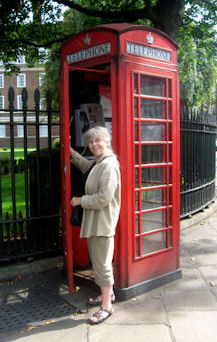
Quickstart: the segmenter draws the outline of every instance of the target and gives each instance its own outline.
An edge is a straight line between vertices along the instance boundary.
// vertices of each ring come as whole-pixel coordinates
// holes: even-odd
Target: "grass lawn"
[[[5,218],[6,212],[8,212],[11,219],[13,217],[12,196],[11,175],[2,175],[1,178],[2,202],[3,218]],[[25,183],[24,185],[25,179],[25,174],[23,173],[19,173],[15,175],[15,185],[16,207],[17,216],[20,210],[22,212],[22,216],[25,217]]]
[[[6,150],[4,147],[4,151],[1,147],[0,150],[0,161],[7,158],[11,158],[11,152],[10,148],[6,148]],[[22,148],[15,148],[14,151],[14,158],[17,159],[24,159],[24,149]],[[35,150],[35,148],[28,148],[28,152],[31,152]]]

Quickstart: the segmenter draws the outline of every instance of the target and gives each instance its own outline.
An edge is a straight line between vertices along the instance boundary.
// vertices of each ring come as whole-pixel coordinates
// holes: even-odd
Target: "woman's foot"
[[[88,305],[93,306],[97,306],[102,304],[102,295],[99,296],[95,298],[91,297],[88,300]],[[111,296],[111,302],[113,303],[115,301],[115,297],[114,292]]]
[[[111,316],[113,312],[113,308],[111,307],[112,308],[108,310],[104,308],[101,306],[99,310],[90,318],[90,321],[89,319],[90,324],[97,324],[101,323],[107,319],[107,318]]]

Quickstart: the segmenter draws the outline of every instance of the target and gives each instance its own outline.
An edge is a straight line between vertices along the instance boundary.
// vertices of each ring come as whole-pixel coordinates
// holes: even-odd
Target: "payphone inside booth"
[[[121,179],[122,187],[120,216],[115,237],[114,273],[116,298],[125,299],[179,278],[181,274],[179,263],[179,224],[180,197],[179,186],[180,157],[179,140],[180,129],[179,122],[179,81],[177,61],[177,47],[173,40],[161,31],[146,26],[126,24],[108,24],[91,28],[72,37],[61,49],[60,96],[61,160],[63,247],[68,274],[69,292],[73,294],[73,268],[89,267],[89,260],[85,239],[79,239],[80,229],[71,225],[70,220],[72,210],[70,202],[78,184],[79,174],[70,163],[70,142],[72,147],[87,158],[93,158],[84,141],[83,134],[86,130],[97,125],[108,127],[112,138],[112,147],[120,162]]]
[[[106,126],[111,130],[111,118],[112,120],[111,107],[110,82],[110,72],[99,70],[90,71],[92,70],[72,70],[69,74],[69,87],[70,123],[71,144],[73,148],[86,147],[83,136],[85,131],[95,126]],[[105,107],[105,92],[107,96],[107,101]]]

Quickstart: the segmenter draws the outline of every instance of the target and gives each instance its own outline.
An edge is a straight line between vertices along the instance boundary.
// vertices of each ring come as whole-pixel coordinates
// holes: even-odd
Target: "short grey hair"
[[[89,144],[90,139],[94,137],[98,137],[105,141],[107,144],[108,148],[112,149],[111,148],[111,137],[109,132],[106,127],[100,126],[95,126],[84,133],[84,138],[87,145]]]

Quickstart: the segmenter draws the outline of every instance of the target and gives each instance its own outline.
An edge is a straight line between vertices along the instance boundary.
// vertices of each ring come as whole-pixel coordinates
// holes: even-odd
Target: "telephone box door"
[[[179,210],[179,179],[178,175],[179,165],[179,130],[177,116],[178,105],[177,101],[177,73],[152,67],[141,68],[131,64],[127,69],[127,77],[130,81],[127,91],[128,104],[128,114],[131,118],[132,128],[132,156],[133,160],[132,177],[132,212],[133,217],[130,235],[132,239],[129,269],[129,286],[173,271],[178,268],[179,252],[178,248]],[[144,272],[140,272],[143,267]]]
[[[70,222],[71,212],[72,214],[71,199],[71,188],[72,182],[78,182],[78,179],[72,179],[70,171],[70,120],[74,108],[72,103],[75,96],[71,90],[70,82],[74,82],[73,76],[73,72],[79,72],[82,77],[84,76],[89,81],[109,83],[110,85],[110,72],[107,71],[75,67],[68,66],[65,62],[62,71],[61,69],[60,85],[61,93],[65,95],[61,97],[62,102],[60,103],[61,117],[60,123],[61,127],[61,164],[62,196],[62,221],[63,243],[65,262],[68,275],[69,291],[71,294],[73,291],[73,266],[84,267],[89,266],[89,258],[86,243],[86,239],[80,239],[80,231],[79,227],[73,227]],[[90,128],[98,124],[99,116],[93,120],[93,113],[90,115],[88,120],[90,127],[86,127],[86,129]],[[77,129],[76,134],[81,134],[83,139],[83,132]],[[71,136],[71,140],[76,144],[75,136]],[[82,146],[72,146],[76,149]],[[87,148],[82,147],[84,152]]]
[[[60,138],[61,160],[61,177],[62,187],[61,192],[62,200],[61,198],[62,206],[62,222],[63,242],[63,246],[65,262],[66,269],[68,277],[69,291],[71,294],[73,291],[73,262],[72,239],[72,232],[70,224],[69,226],[71,211],[71,206],[70,201],[71,197],[70,188],[70,149],[69,134],[70,136],[69,127],[69,91],[68,93],[69,85],[69,79],[68,64],[64,63],[62,68],[60,72],[60,87],[61,93],[65,95],[61,97],[60,108]]]

